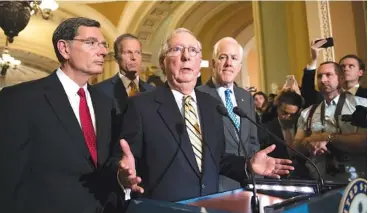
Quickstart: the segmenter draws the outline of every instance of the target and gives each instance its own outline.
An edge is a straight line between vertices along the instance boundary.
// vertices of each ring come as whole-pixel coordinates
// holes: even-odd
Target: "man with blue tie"
[[[242,66],[243,53],[243,49],[236,40],[230,37],[225,37],[218,41],[214,46],[212,61],[212,76],[206,84],[197,88],[198,90],[209,94],[222,102],[226,108],[232,121],[227,117],[223,117],[225,139],[226,141],[226,152],[236,155],[251,157],[259,150],[259,143],[257,139],[257,132],[256,127],[244,118],[240,119],[233,111],[233,107],[238,107],[245,111],[248,116],[255,119],[255,108],[251,94],[243,89],[237,86],[234,81]],[[240,187],[240,183],[221,174],[219,184],[219,191],[225,191],[235,189]],[[239,142],[243,143],[247,153],[245,155]],[[241,138],[239,139],[236,131],[240,132]],[[232,123],[232,122],[236,125],[237,131]]]

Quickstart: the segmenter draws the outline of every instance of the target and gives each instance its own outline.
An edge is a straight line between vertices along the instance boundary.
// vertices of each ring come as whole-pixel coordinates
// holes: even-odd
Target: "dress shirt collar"
[[[230,87],[228,87],[221,85],[217,83],[214,77],[212,77],[212,81],[214,84],[218,93],[221,94],[225,94],[225,92],[228,88],[229,89],[231,90],[231,94],[235,95],[234,94],[234,88],[233,90],[234,84],[232,83]]]
[[[121,79],[123,84],[126,89],[128,89],[130,84],[132,80],[131,80],[126,77],[124,72],[122,71],[120,72],[118,72],[118,74],[120,78]],[[139,76],[138,76],[133,80],[134,82],[137,86],[139,89]]]
[[[80,88],[81,87],[68,76],[59,68],[58,68],[56,72],[57,75],[68,97],[72,97],[76,95],[77,95],[77,93]],[[84,86],[83,84],[83,89],[85,90],[86,94],[88,93],[87,86],[87,82]]]
[[[324,103],[326,107],[333,105],[337,105],[338,101],[339,101],[340,95],[336,96],[330,103],[329,105],[326,101],[325,99],[324,102]]]
[[[347,90],[343,89],[344,92],[346,92],[346,91],[350,93],[355,96],[356,93],[360,85],[358,84],[355,85],[355,86]]]

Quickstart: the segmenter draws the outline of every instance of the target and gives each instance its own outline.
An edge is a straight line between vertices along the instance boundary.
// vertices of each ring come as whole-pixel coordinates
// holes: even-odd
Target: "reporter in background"
[[[340,59],[339,64],[341,66],[343,73],[341,81],[342,90],[347,92],[353,95],[365,98],[367,97],[367,89],[360,86],[359,81],[362,77],[365,71],[365,66],[363,62],[360,58],[355,55],[350,54],[346,55]],[[301,93],[305,101],[305,108],[313,104],[319,103],[323,100],[323,96],[320,91],[315,90],[315,76],[317,65],[317,61],[319,54],[323,49],[321,46],[325,44],[328,41],[325,39],[318,40],[316,39],[311,42],[311,61],[304,70],[303,75],[301,89]]]
[[[276,116],[270,121],[261,125],[264,127],[283,141],[287,144],[291,146],[293,145],[294,138],[297,128],[297,121],[299,114],[302,109],[303,103],[303,99],[300,94],[294,91],[290,88],[284,88],[281,92],[277,97],[275,101],[276,112]],[[269,155],[277,158],[285,158],[292,159],[295,169],[290,175],[286,176],[282,176],[282,178],[296,178],[307,179],[308,177],[307,170],[305,166],[305,160],[301,159],[285,146],[277,146],[275,150]],[[258,129],[258,138],[260,143],[261,149],[269,146],[278,143],[275,138],[271,137],[262,129]]]
[[[353,126],[351,123],[342,121],[340,115],[353,114],[358,105],[366,107],[367,103],[366,99],[342,92],[341,85],[341,77],[344,73],[339,64],[332,62],[323,62],[317,70],[318,86],[324,97],[323,102],[311,106],[302,111],[298,121],[298,127],[294,142],[294,146],[301,151],[308,155],[314,160],[320,171],[324,179],[335,181],[347,182],[360,177],[366,178],[366,156],[367,145],[363,135],[366,134],[366,129]],[[314,168],[307,164],[312,178],[318,178]]]

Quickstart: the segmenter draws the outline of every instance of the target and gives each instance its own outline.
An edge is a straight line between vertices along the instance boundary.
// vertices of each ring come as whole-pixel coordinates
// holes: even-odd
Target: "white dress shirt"
[[[129,79],[124,75],[120,72],[118,72],[118,74],[126,90],[127,94],[129,94],[131,90],[131,86],[130,84],[132,80]],[[139,92],[139,75],[133,80],[137,87],[137,88]]]
[[[79,113],[79,106],[80,98],[78,94],[77,93],[80,88],[80,86],[76,83],[69,77],[59,68],[58,68],[56,72],[56,74],[60,81],[68,98],[70,105],[72,108],[78,122],[81,127],[81,123]],[[94,129],[96,133],[96,122],[94,110],[90,94],[87,88],[87,82],[86,84],[82,86],[85,91],[87,103],[94,128]]]
[[[178,107],[184,119],[184,97],[185,95],[176,90],[172,89],[171,90],[173,94]],[[195,93],[195,91],[193,90],[190,95],[192,99],[192,106],[194,109],[197,115],[198,121],[197,119],[199,127],[200,127],[200,116],[198,110],[198,105]]]

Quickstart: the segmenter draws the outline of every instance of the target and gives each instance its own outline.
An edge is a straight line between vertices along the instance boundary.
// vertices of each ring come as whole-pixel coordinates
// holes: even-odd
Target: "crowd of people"
[[[101,31],[99,22],[87,18],[79,17],[64,20],[53,33],[52,44],[61,66],[49,76],[41,79],[4,88],[0,93],[0,149],[5,151],[0,156],[1,177],[0,201],[5,212],[47,212],[120,212],[124,210],[126,202],[132,198],[141,196],[156,200],[178,201],[242,187],[251,174],[266,178],[316,178],[305,162],[281,144],[276,143],[248,120],[233,112],[235,106],[281,138],[284,142],[296,148],[314,160],[322,170],[324,179],[347,181],[360,177],[366,177],[366,160],[361,160],[366,154],[366,131],[340,119],[341,115],[354,113],[357,104],[366,107],[366,89],[361,88],[358,82],[364,71],[364,65],[357,56],[349,55],[342,58],[339,63],[325,62],[316,67],[316,58],[320,49],[312,44],[312,62],[306,68],[301,88],[295,83],[285,85],[280,93],[270,100],[265,93],[258,92],[253,95],[233,82],[241,70],[243,58],[243,47],[232,37],[221,38],[214,46],[211,63],[211,78],[203,86],[197,84],[202,56],[202,45],[191,31],[181,27],[169,33],[158,52],[160,67],[168,80],[165,84],[155,88],[140,79],[142,56],[142,45],[136,36],[129,34],[120,35],[114,42],[114,55],[119,68],[116,76],[94,85],[89,85],[88,80],[103,72],[104,58],[107,54],[108,45]],[[315,86],[303,82],[313,82],[316,71],[319,91],[310,92]],[[219,108],[225,109],[226,116],[219,113]],[[365,98],[357,97],[365,92]]]

